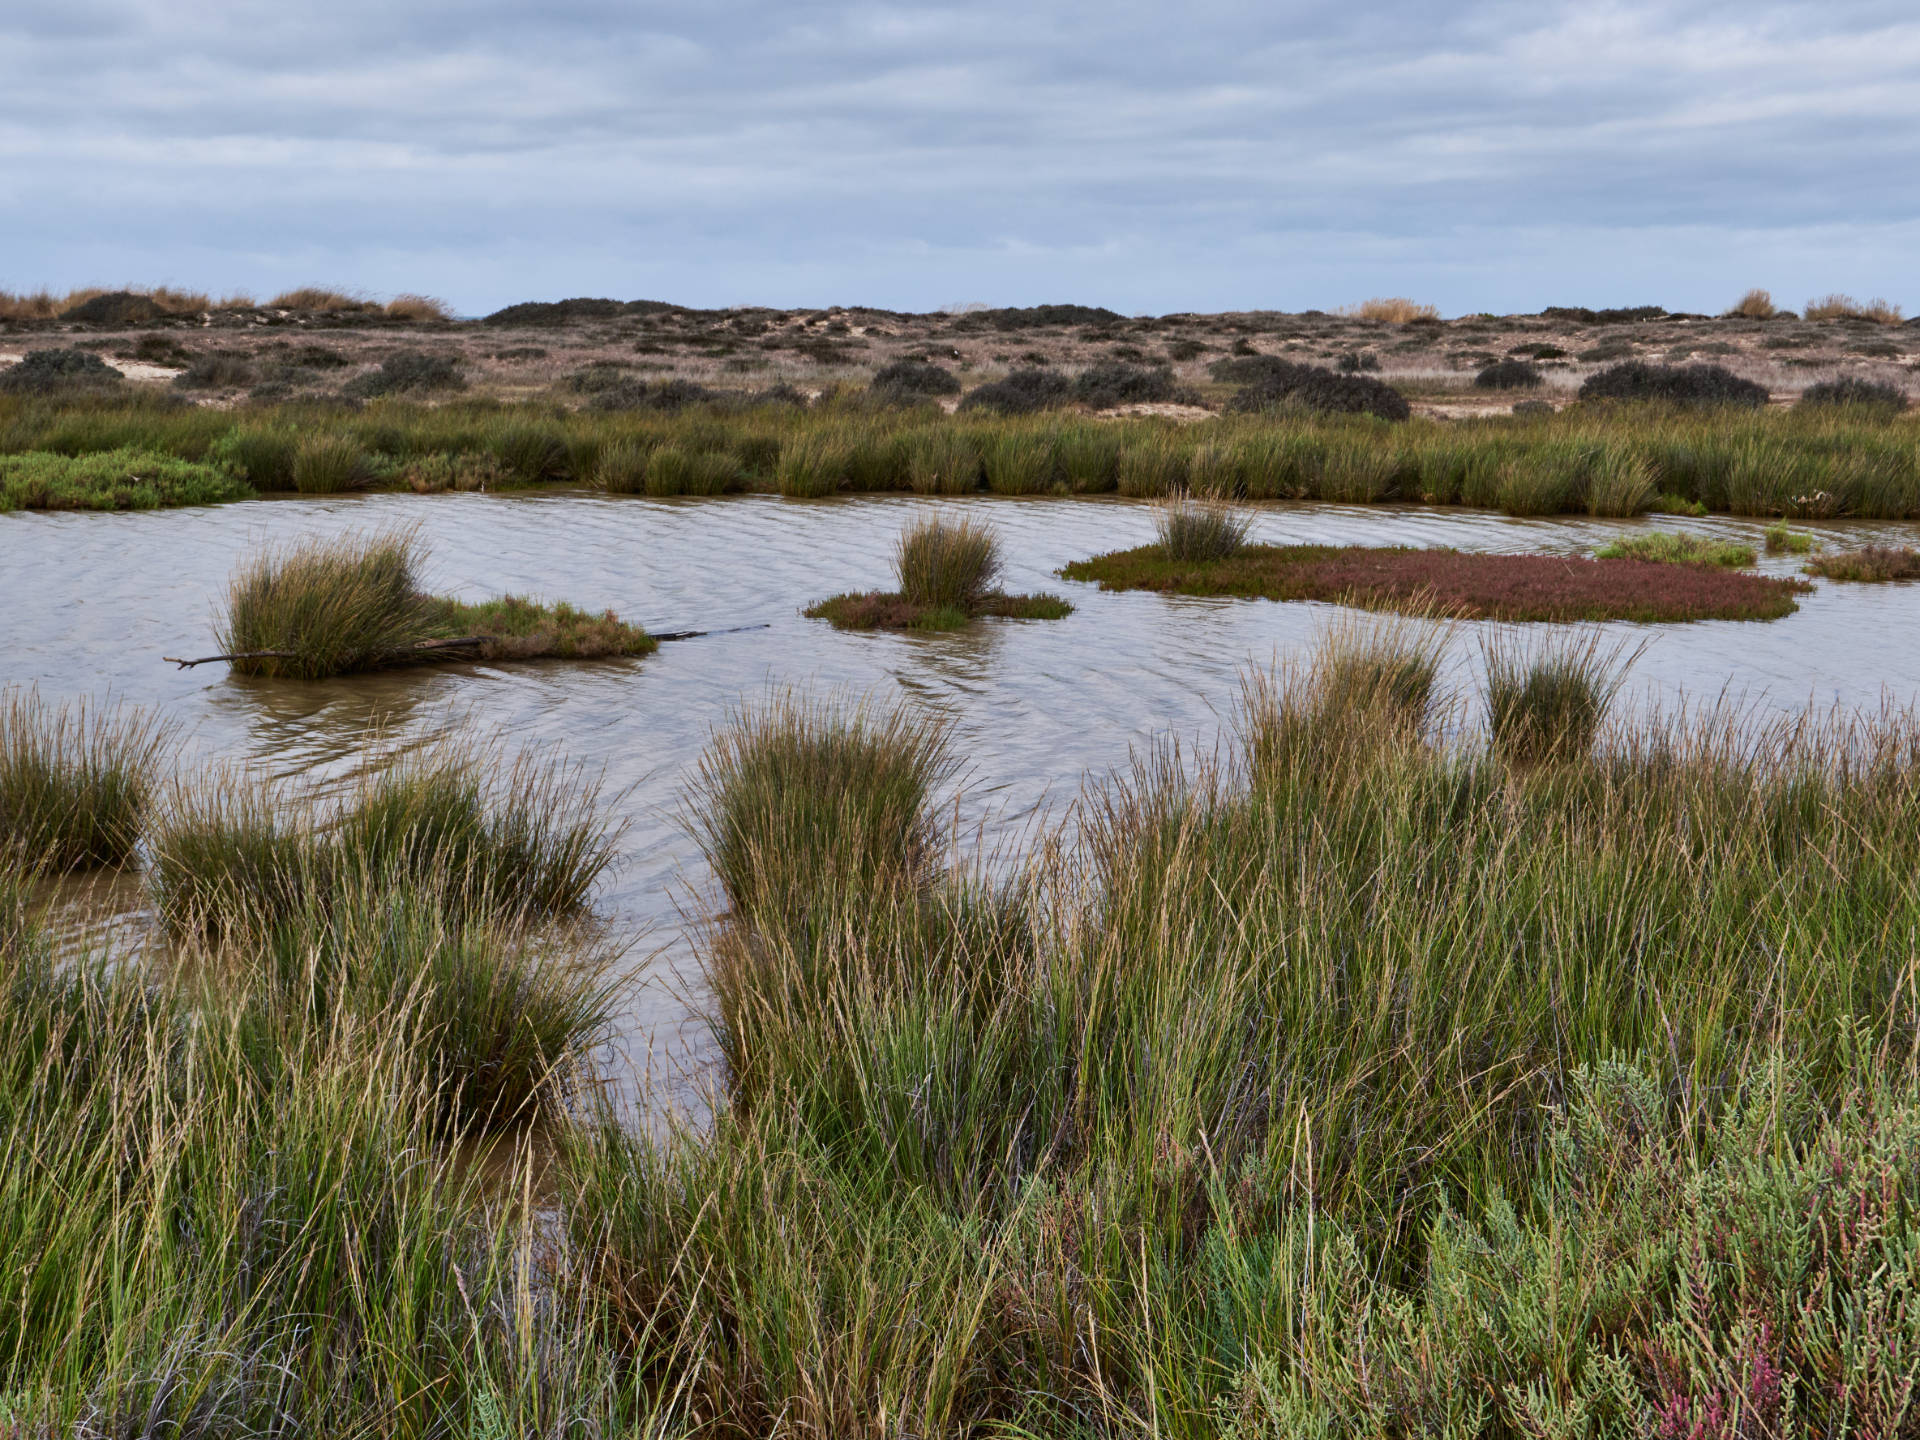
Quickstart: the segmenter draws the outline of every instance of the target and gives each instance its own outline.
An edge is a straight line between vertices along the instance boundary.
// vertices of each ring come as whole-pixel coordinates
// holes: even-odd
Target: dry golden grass
[[[373,308],[372,303],[362,296],[342,291],[322,287],[308,286],[282,292],[269,302],[270,308],[319,312],[335,312],[360,311]]]
[[[1903,317],[1901,307],[1878,298],[1863,304],[1844,294],[1834,293],[1816,300],[1810,300],[1805,308],[1805,318],[1809,320],[1834,319],[1852,319],[1867,320],[1889,325],[1902,323]]]
[[[447,303],[437,298],[415,293],[404,293],[396,296],[384,306],[385,313],[389,318],[425,322],[444,322],[453,319],[452,309]]]
[[[1402,324],[1417,320],[1438,320],[1440,316],[1437,306],[1419,303],[1405,297],[1372,298],[1359,304],[1342,307],[1335,313],[1347,318]]]
[[[89,286],[71,290],[62,296],[43,288],[32,292],[0,292],[0,321],[56,320],[75,307],[100,296],[119,292],[100,286]],[[198,314],[214,307],[208,294],[165,287],[128,287],[119,289],[147,298],[162,312],[169,315]],[[251,301],[245,297],[232,297],[222,305],[250,305]]]
[[[1726,312],[1729,317],[1763,320],[1772,318],[1779,312],[1771,297],[1770,292],[1763,288],[1755,287],[1746,292],[1740,300]]]

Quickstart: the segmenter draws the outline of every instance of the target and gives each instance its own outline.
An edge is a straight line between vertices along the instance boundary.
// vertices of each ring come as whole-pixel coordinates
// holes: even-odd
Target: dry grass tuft
[[[1889,325],[1901,324],[1903,319],[1901,307],[1878,298],[1864,304],[1844,294],[1832,293],[1822,298],[1808,301],[1804,314],[1807,320],[1844,319],[1862,320]]]
[[[1750,290],[1732,307],[1726,313],[1728,317],[1761,320],[1770,319],[1780,313],[1766,289],[1756,287]]]
[[[1372,298],[1359,304],[1341,307],[1336,313],[1347,318],[1398,324],[1404,324],[1419,320],[1439,320],[1440,316],[1437,306],[1420,303],[1404,297]]]
[[[450,322],[454,317],[452,309],[446,302],[437,298],[414,293],[404,293],[396,296],[384,306],[384,312],[388,318],[416,322]]]
[[[307,286],[294,289],[276,295],[269,303],[269,308],[324,313],[358,312],[376,308],[364,295],[320,287]]]

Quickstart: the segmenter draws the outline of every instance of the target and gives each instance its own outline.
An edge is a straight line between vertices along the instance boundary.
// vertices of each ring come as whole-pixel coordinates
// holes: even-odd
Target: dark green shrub
[[[243,388],[253,384],[258,377],[258,370],[246,356],[229,352],[211,352],[195,358],[182,373],[174,378],[172,384],[183,389],[222,389]]]
[[[927,361],[918,359],[902,359],[882,368],[875,374],[869,389],[876,395],[901,403],[907,403],[959,394],[962,388],[960,382],[949,370]]]
[[[1369,376],[1337,374],[1322,367],[1302,365],[1268,356],[1248,357],[1261,363],[1245,372],[1258,376],[1244,385],[1229,402],[1227,409],[1237,413],[1256,413],[1276,409],[1295,408],[1332,413],[1363,413],[1394,421],[1407,420],[1412,412],[1406,398],[1386,383]]]
[[[1478,389],[1537,389],[1543,382],[1543,376],[1536,366],[1523,359],[1507,359],[1497,361],[1482,368],[1476,375],[1473,383]]]
[[[1684,366],[1669,366],[1640,361],[1629,361],[1595,373],[1582,384],[1578,397],[1583,400],[1657,401],[1684,406],[1727,405],[1758,409],[1767,405],[1768,393],[1764,386],[1737,376],[1721,366],[1702,363]]]
[[[299,445],[295,430],[261,426],[239,426],[217,441],[208,454],[209,460],[226,465],[260,491],[286,491],[294,488],[294,464]]]
[[[1863,410],[1899,413],[1907,408],[1910,399],[1904,389],[1891,383],[1870,381],[1857,377],[1843,377],[1816,384],[1804,391],[1796,404],[1798,409],[1854,408]]]
[[[1175,397],[1175,383],[1170,367],[1129,364],[1123,361],[1101,361],[1087,367],[1074,380],[1072,393],[1075,400],[1095,410],[1108,409],[1124,404],[1165,402]]]
[[[75,348],[55,348],[29,351],[21,360],[0,372],[0,393],[48,395],[74,391],[119,389],[124,385],[124,376],[93,352]]]
[[[490,448],[515,479],[522,483],[535,483],[564,478],[569,474],[570,459],[563,434],[554,427],[534,422],[507,421],[496,428],[490,438]]]
[[[459,373],[457,360],[451,356],[408,351],[397,353],[384,360],[378,369],[356,376],[343,387],[344,393],[357,398],[372,398],[391,395],[465,389],[466,381]]]
[[[1015,370],[1002,380],[977,387],[963,397],[959,407],[962,411],[982,409],[1008,415],[1028,414],[1068,404],[1072,399],[1073,385],[1065,377],[1046,369],[1032,367]]]

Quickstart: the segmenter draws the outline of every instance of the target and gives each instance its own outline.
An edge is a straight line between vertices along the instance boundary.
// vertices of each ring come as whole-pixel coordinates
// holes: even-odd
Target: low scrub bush
[[[1267,357],[1259,358],[1272,362],[1262,366],[1258,378],[1243,386],[1228,403],[1229,412],[1248,413],[1294,409],[1331,413],[1370,414],[1386,420],[1399,421],[1409,419],[1412,410],[1405,397],[1384,382],[1367,375],[1340,375],[1323,367],[1300,365]]]
[[[244,355],[227,352],[211,352],[194,357],[187,366],[172,382],[178,388],[192,390],[245,388],[255,383],[259,376],[258,368]]]
[[[415,351],[403,351],[387,357],[378,368],[353,377],[343,388],[346,394],[359,398],[370,398],[417,393],[452,391],[466,389],[466,381],[459,371],[458,361],[453,356]]]
[[[1734,406],[1758,409],[1767,405],[1768,393],[1764,386],[1738,376],[1720,366],[1702,363],[1683,366],[1669,366],[1640,361],[1629,361],[1591,374],[1578,390],[1580,400],[1657,401],[1680,406]]]
[[[47,703],[34,690],[0,692],[0,866],[21,861],[44,873],[58,874],[101,865],[122,865],[134,856],[168,731],[145,712],[121,706]]]
[[[1128,404],[1165,402],[1175,398],[1176,388],[1170,367],[1137,365],[1121,361],[1107,361],[1088,365],[1073,381],[1072,393],[1074,400],[1095,410],[1109,409]]]
[[[1156,517],[1158,544],[1169,559],[1201,563],[1228,559],[1239,552],[1246,542],[1252,521],[1221,501],[1181,498],[1162,505]]]
[[[962,411],[985,410],[1005,415],[1029,414],[1071,403],[1074,387],[1066,378],[1049,369],[1031,367],[1013,371],[1002,380],[977,387],[964,396],[959,407]]]
[[[59,395],[64,393],[119,390],[124,386],[124,376],[92,351],[75,348],[44,348],[27,352],[22,359],[0,371],[0,393],[18,395]]]
[[[1476,373],[1473,383],[1478,389],[1533,389],[1542,386],[1544,378],[1537,366],[1525,359],[1504,359],[1485,366]]]
[[[912,403],[959,394],[962,388],[960,382],[949,370],[926,360],[904,359],[882,367],[874,376],[869,388],[875,395],[900,403]]]
[[[1857,377],[1843,377],[1815,384],[1804,390],[1796,403],[1796,409],[1814,410],[1839,409],[1896,414],[1906,409],[1910,402],[1907,392],[1899,386],[1888,382],[1876,382]]]

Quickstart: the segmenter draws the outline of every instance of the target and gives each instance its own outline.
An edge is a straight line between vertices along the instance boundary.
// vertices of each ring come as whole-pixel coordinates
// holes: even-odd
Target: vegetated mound
[[[1241,357],[1242,367],[1228,372],[1224,361],[1209,369],[1218,378],[1227,373],[1249,377],[1226,406],[1231,413],[1251,413],[1280,408],[1299,408],[1330,413],[1364,413],[1395,422],[1408,419],[1412,411],[1407,399],[1383,381],[1367,375],[1340,374],[1323,367],[1305,365],[1271,356]]]
[[[1124,361],[1101,361],[1088,366],[1073,381],[1073,398],[1095,410],[1111,409],[1124,404],[1161,403],[1175,399],[1178,392],[1170,367],[1132,364]]]
[[[908,403],[925,399],[933,399],[961,393],[961,383],[952,372],[925,359],[904,359],[884,366],[875,375],[868,388],[878,397]]]
[[[1860,582],[1882,582],[1920,579],[1920,553],[1908,547],[1870,545],[1862,548],[1816,557],[1806,566],[1807,572],[1832,580]]]
[[[1072,304],[1044,304],[1028,307],[1006,307],[971,312],[956,318],[954,327],[962,329],[992,329],[1007,331],[1077,325],[1105,325],[1123,321],[1125,317],[1107,308]]]
[[[1027,367],[1015,370],[1001,380],[977,387],[961,400],[959,408],[963,410],[983,409],[1007,415],[1028,414],[1070,403],[1074,386],[1065,376],[1041,367]]]
[[[423,558],[410,530],[365,536],[325,536],[259,556],[234,574],[218,631],[219,655],[175,662],[187,666],[225,660],[236,674],[310,680],[392,666],[469,659],[592,658],[650,653],[659,642],[608,611],[598,616],[563,604],[543,605],[511,596],[475,604],[422,594],[418,581]]]
[[[1661,306],[1644,306],[1608,308],[1596,310],[1585,307],[1551,306],[1538,313],[1545,318],[1591,325],[1600,325],[1644,321],[1665,318],[1672,314]]]
[[[805,612],[808,617],[825,619],[839,629],[955,630],[982,616],[1056,620],[1072,612],[1072,606],[1053,594],[1007,595],[996,587],[1004,568],[997,537],[989,526],[970,520],[954,522],[929,517],[908,526],[902,533],[896,551],[897,592],[844,593],[815,604]]]
[[[108,325],[146,324],[161,318],[166,313],[150,296],[133,292],[119,291],[94,296],[64,311],[60,317],[64,321]]]
[[[720,393],[690,380],[675,378],[651,384],[636,377],[621,377],[610,381],[603,372],[584,381],[577,375],[568,383],[590,394],[588,409],[604,412],[643,410],[673,413],[693,405],[715,402],[721,398]]]
[[[1543,382],[1543,375],[1537,366],[1524,359],[1510,358],[1497,361],[1482,368],[1476,375],[1473,382],[1476,388],[1489,389],[1537,389]]]
[[[1907,392],[1893,383],[1871,381],[1857,377],[1843,377],[1810,386],[1796,402],[1796,409],[1853,408],[1897,413],[1905,410],[1910,402]]]
[[[190,462],[173,456],[130,448],[76,456],[37,451],[0,456],[0,510],[128,510],[214,503],[253,498],[253,488],[222,466]]]
[[[1212,562],[1173,561],[1160,545],[1150,545],[1069,564],[1060,572],[1066,579],[1096,582],[1108,590],[1142,589],[1174,594],[1319,601],[1424,614],[1440,612],[1471,619],[1565,622],[1612,620],[1671,622],[1711,619],[1775,619],[1790,613],[1806,582],[1758,577],[1705,566],[1668,564],[1630,559],[1588,560],[1561,556],[1480,554],[1441,550],[1304,545],[1245,547],[1228,559]]]
[[[259,377],[256,367],[245,355],[224,351],[214,351],[191,357],[182,373],[174,377],[172,384],[181,389],[221,389],[240,388],[254,384]]]
[[[466,382],[459,372],[455,357],[415,351],[405,351],[388,356],[377,369],[354,377],[343,387],[343,392],[357,398],[372,398],[389,395],[465,389]]]
[[[486,316],[483,323],[509,326],[561,325],[575,321],[616,318],[627,315],[651,315],[678,311],[682,308],[663,302],[641,300],[628,302],[604,298],[576,297],[554,302],[523,302],[507,306]]]
[[[65,391],[117,389],[125,383],[121,373],[92,352],[76,348],[50,348],[30,351],[18,362],[0,372],[0,392],[16,394],[53,394]]]
[[[1685,406],[1731,405],[1757,409],[1766,406],[1770,394],[1764,386],[1736,375],[1724,367],[1705,363],[1671,366],[1635,360],[1611,366],[1588,377],[1578,392],[1580,400],[1658,401]]]
[[[1716,539],[1678,532],[1655,531],[1620,537],[1594,552],[1599,559],[1624,558],[1674,564],[1699,564],[1738,569],[1753,565],[1757,559],[1754,547],[1734,541]]]

